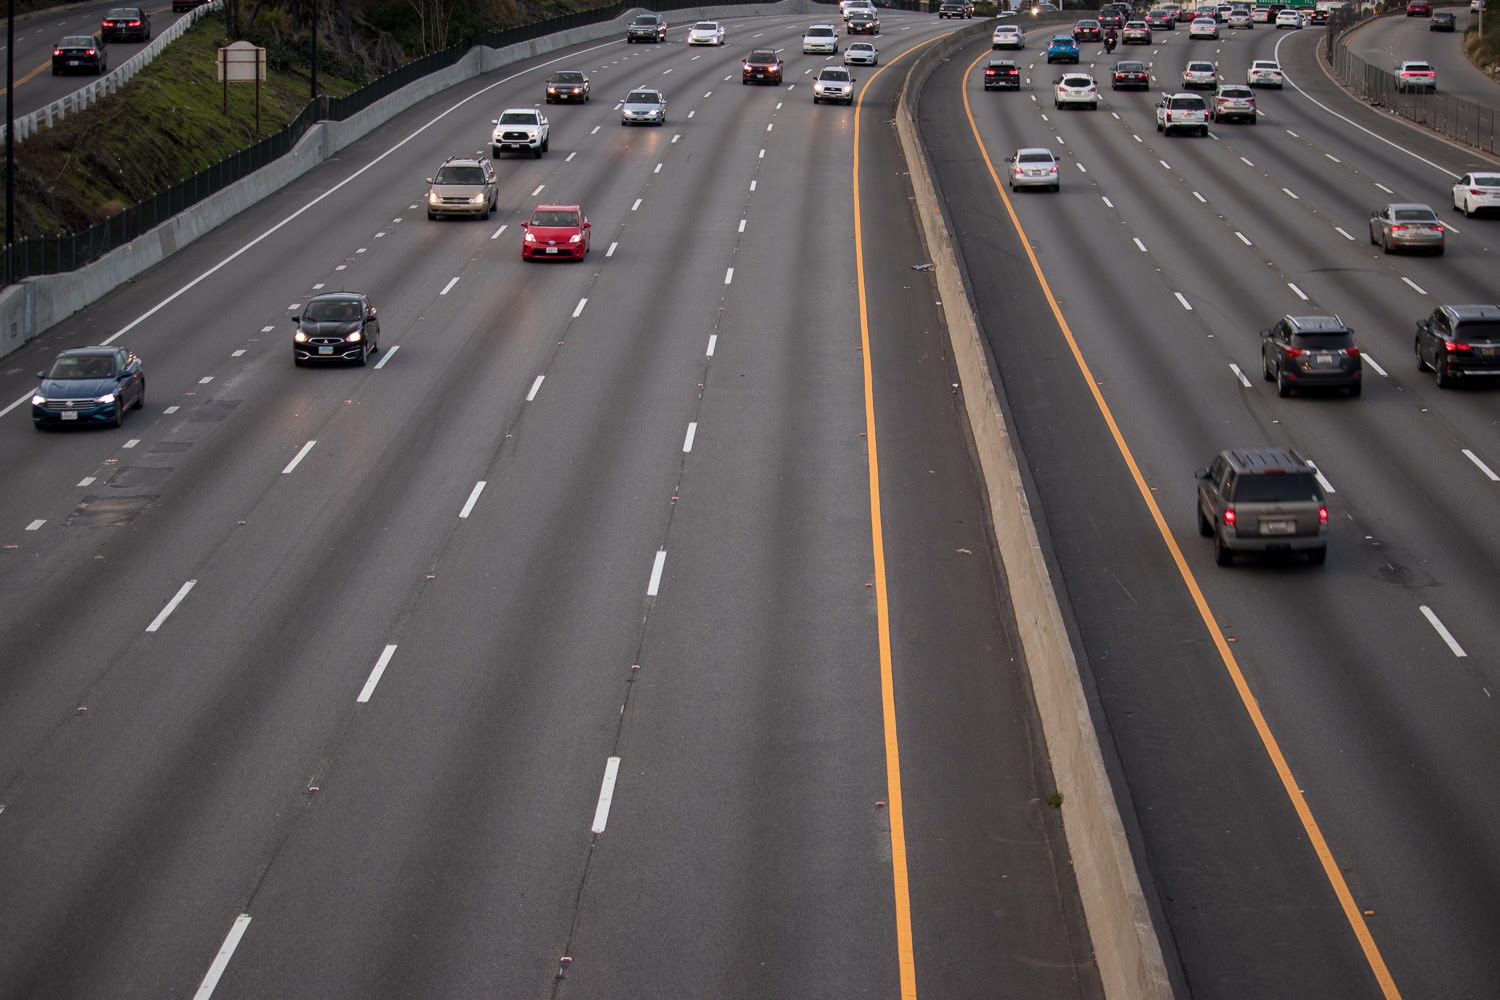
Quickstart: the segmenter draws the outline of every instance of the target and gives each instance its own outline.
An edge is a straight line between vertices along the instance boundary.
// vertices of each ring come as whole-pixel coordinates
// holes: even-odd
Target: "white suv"
[[[1180,93],[1165,95],[1155,108],[1156,130],[1170,136],[1173,130],[1195,131],[1204,136],[1208,134],[1208,108],[1202,96],[1195,94]]]
[[[529,151],[536,158],[540,158],[548,149],[550,130],[549,119],[535,108],[510,108],[501,112],[499,118],[492,120],[493,129],[491,143],[491,154],[497,157],[506,150]]]
[[[1099,95],[1096,80],[1088,74],[1075,72],[1066,74],[1059,78],[1056,85],[1054,104],[1057,109],[1075,105],[1083,106],[1093,110],[1098,109]]]
[[[828,100],[852,105],[854,101],[854,78],[847,68],[834,66],[827,66],[820,71],[813,84],[813,98],[815,104]]]
[[[802,38],[802,49],[804,54],[836,54],[838,50],[838,33],[834,26],[826,24],[821,24],[809,27]]]

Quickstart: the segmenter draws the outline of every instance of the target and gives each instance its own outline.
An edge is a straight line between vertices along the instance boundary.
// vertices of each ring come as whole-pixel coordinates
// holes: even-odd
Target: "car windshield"
[[[1238,477],[1234,490],[1234,501],[1239,502],[1289,502],[1321,499],[1314,476],[1310,473],[1291,473],[1274,475],[1248,475]]]
[[[93,48],[95,41],[92,36],[69,36],[61,40],[60,47],[77,48]]]
[[[712,22],[699,22],[694,25],[692,30],[699,31],[717,31],[718,25]]]
[[[111,357],[104,355],[75,355],[59,357],[55,360],[47,375],[48,379],[69,380],[94,379],[112,377],[114,373],[114,365]]]
[[[855,51],[864,52],[873,51],[874,46],[870,43],[853,43],[848,46],[848,51]]]
[[[1500,175],[1473,175],[1473,186],[1490,187],[1500,186]]]
[[[644,15],[636,18],[633,24],[640,26],[655,26],[657,23],[657,17],[650,15]]]
[[[535,114],[532,112],[516,111],[518,112],[508,112],[502,113],[499,120],[500,124],[535,124]]]
[[[1480,320],[1478,321],[1465,321],[1460,324],[1458,330],[1458,337],[1464,341],[1484,343],[1500,341],[1500,320]]]
[[[581,72],[558,72],[553,75],[553,81],[557,83],[575,84],[584,82],[584,74]]]
[[[773,63],[777,60],[776,52],[760,50],[751,53],[747,60],[753,62]]]
[[[1252,63],[1252,69],[1261,70],[1267,70],[1274,71],[1279,69],[1279,65],[1275,62],[1258,60]]]
[[[534,214],[529,225],[537,227],[562,228],[568,227],[577,228],[579,224],[579,217],[577,212],[569,210],[538,210]]]
[[[1074,41],[1070,36],[1054,36],[1051,42],[1055,45],[1073,45]]]
[[[813,37],[824,37],[835,35],[834,29],[827,27],[816,27],[808,29],[807,35]]]
[[[479,185],[484,183],[484,173],[480,166],[443,166],[438,172],[434,180],[435,184],[446,185]]]
[[[1018,155],[1017,161],[1021,163],[1053,163],[1053,156],[1047,152],[1023,152]]]
[[[360,304],[354,300],[333,300],[313,301],[308,304],[303,314],[305,320],[316,322],[353,322],[359,320],[361,316]]]
[[[626,103],[637,104],[653,104],[658,102],[658,97],[655,93],[647,91],[636,91],[629,94],[626,99]]]
[[[1219,96],[1234,99],[1247,99],[1253,96],[1250,90],[1246,88],[1222,88]]]
[[[1399,209],[1394,212],[1394,219],[1398,222],[1438,222],[1436,214],[1428,209]]]

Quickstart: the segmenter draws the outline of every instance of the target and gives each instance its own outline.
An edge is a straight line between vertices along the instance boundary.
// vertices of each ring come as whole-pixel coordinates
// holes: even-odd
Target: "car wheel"
[[[1379,243],[1374,227],[1372,226],[1370,230],[1370,237],[1369,241],[1371,245],[1378,245]]]
[[[435,221],[437,218],[437,214],[429,210],[427,213],[427,218],[431,221]]]
[[[1206,124],[1200,127],[1199,132],[1200,137],[1207,137],[1209,134],[1209,129]]]
[[[1204,515],[1200,502],[1197,509],[1197,517],[1199,532],[1202,537],[1211,537],[1213,534],[1212,522]]]
[[[1268,357],[1263,353],[1262,357],[1263,365],[1263,380],[1268,381],[1275,381],[1275,375],[1270,366]]]
[[[1447,389],[1452,387],[1455,380],[1451,373],[1447,364],[1439,357],[1435,357],[1433,367],[1435,374],[1435,382],[1438,388],[1443,389]]]
[[[1277,387],[1278,395],[1283,398],[1291,396],[1292,392],[1292,385],[1286,378],[1283,371],[1278,366],[1275,379]]]
[[[1326,561],[1327,549],[1325,545],[1308,551],[1309,563],[1312,565],[1323,565]]]
[[[56,76],[60,76],[61,72],[60,68],[54,66],[52,69],[52,75]],[[37,425],[38,429],[42,429],[41,425]]]
[[[1427,371],[1429,367],[1423,359],[1420,338],[1414,338],[1414,350],[1417,366],[1418,373]]]
[[[126,407],[122,399],[117,399],[115,407],[114,417],[110,423],[116,428],[124,426],[125,416]]]
[[[550,147],[550,134],[545,138],[544,138],[541,144],[541,149],[543,153],[549,151]]]
[[[1393,252],[1393,248],[1383,233],[1382,235],[1380,243],[1383,253],[1388,255]]]
[[[355,364],[362,367],[367,364],[368,357],[371,352],[370,347],[370,343],[366,341]]]
[[[1232,566],[1234,557],[1232,550],[1225,546],[1221,535],[1215,532],[1215,560],[1217,565],[1225,567]]]
[[[140,391],[132,408],[137,410],[142,409],[144,405],[145,387],[144,379],[142,381]]]

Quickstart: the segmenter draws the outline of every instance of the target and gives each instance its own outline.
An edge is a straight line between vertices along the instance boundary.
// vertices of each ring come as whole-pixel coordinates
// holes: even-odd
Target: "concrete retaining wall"
[[[989,35],[989,24],[964,29],[924,50],[902,92],[895,121],[914,189],[915,203],[935,276],[983,480],[986,485],[993,526],[1055,781],[1061,794],[1064,829],[1105,994],[1111,1000],[1165,1000],[1173,996],[1157,933],[1137,874],[1064,621],[1026,496],[1019,446],[1009,437],[1000,396],[958,259],[914,121],[916,94],[940,62]]]
[[[78,271],[27,279],[0,291],[0,358],[12,351],[276,191],[415,104],[474,77],[577,44],[623,37],[625,23],[641,10],[633,10],[612,21],[572,29],[500,49],[475,48],[453,66],[416,81],[341,122],[321,122],[313,126],[291,152],[193,206],[135,240]],[[825,5],[816,7],[808,0],[785,0],[779,3],[697,8],[670,12],[674,24],[710,19],[760,15],[804,15],[830,9]]]

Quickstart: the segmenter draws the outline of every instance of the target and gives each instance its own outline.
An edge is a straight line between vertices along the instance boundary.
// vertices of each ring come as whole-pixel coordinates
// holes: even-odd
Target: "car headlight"
[[[569,237],[568,243],[575,244],[581,242],[582,238],[582,233],[575,233]]]
[[[294,342],[299,343],[306,343],[308,339],[307,334],[303,331],[299,329],[294,333]]]
[[[106,393],[96,398],[96,402],[103,404],[113,403],[116,397],[114,392]]]
[[[33,406],[43,406],[46,402],[46,398],[39,394],[37,394],[32,397],[31,401]]]
[[[345,339],[347,342],[356,343],[362,340],[362,335],[360,331],[356,330],[347,335]]]
[[[547,86],[547,92],[554,94],[557,92],[556,87],[552,86]]]
[[[434,191],[430,191],[427,199],[429,203],[434,205],[439,204],[441,200],[438,194]]]
[[[487,195],[482,192],[471,196],[470,203],[476,205],[481,204],[487,201]]]
[[[531,243],[536,243],[536,238],[529,230],[524,233],[524,242]]]

